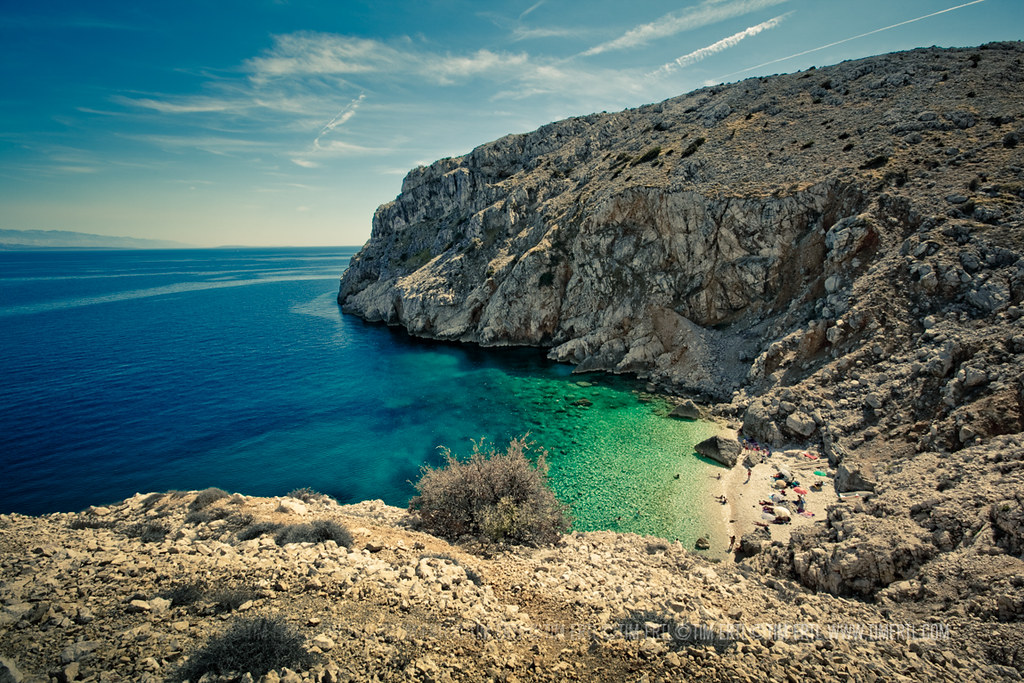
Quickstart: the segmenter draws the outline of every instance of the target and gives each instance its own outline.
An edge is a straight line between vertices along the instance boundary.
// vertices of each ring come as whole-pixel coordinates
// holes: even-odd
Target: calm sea
[[[377,498],[404,507],[422,465],[438,463],[440,445],[468,454],[474,438],[499,443],[523,432],[550,451],[551,479],[558,495],[573,507],[577,528],[627,530],[690,541],[703,533],[721,533],[707,482],[720,470],[693,455],[692,445],[714,431],[710,426],[667,418],[665,404],[642,395],[631,381],[599,375],[572,375],[570,367],[550,363],[535,349],[491,350],[414,340],[400,331],[342,315],[335,301],[338,279],[355,250],[347,248],[140,251],[0,252],[0,463],[3,473],[0,512],[40,513],[76,510],[143,492],[214,487],[256,495],[276,496],[305,485],[346,502]]]

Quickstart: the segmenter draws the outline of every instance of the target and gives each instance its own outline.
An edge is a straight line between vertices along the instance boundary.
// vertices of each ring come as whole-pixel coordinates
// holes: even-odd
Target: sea
[[[344,315],[336,301],[339,278],[356,251],[355,247],[117,251],[0,251],[0,513],[45,514],[118,501],[139,492],[200,489],[213,486],[250,495],[279,496],[305,486],[345,503],[378,498],[391,505],[406,506],[423,467],[442,464],[442,447],[467,456],[476,440],[499,449],[520,434],[548,451],[549,479],[558,497],[569,506],[577,529],[628,531],[691,543],[701,534],[720,540],[724,532],[713,481],[724,470],[694,453],[693,445],[715,432],[713,425],[667,417],[670,406],[633,379],[602,374],[573,374],[573,367],[548,361],[542,349],[498,349],[414,339],[402,330]]]

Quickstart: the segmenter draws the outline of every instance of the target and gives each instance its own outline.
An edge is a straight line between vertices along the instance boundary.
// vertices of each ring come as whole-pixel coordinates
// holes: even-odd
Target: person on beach
[[[752,472],[751,468],[747,468],[746,473],[746,477],[745,484],[749,482],[751,478]]]

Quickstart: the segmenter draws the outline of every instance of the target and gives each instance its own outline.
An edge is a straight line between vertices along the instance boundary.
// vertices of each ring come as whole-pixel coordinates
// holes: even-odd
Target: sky
[[[368,240],[374,208],[395,198],[407,170],[439,158],[464,154],[482,143],[566,117],[636,107],[706,86],[921,46],[970,46],[992,41],[1024,39],[1023,0],[636,0],[494,0],[216,0],[161,2],[82,0],[1,1],[0,15],[0,228],[64,230],[179,241],[196,245],[359,245]]]

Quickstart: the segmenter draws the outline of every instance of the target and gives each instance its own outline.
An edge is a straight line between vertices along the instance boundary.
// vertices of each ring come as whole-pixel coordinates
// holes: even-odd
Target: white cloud
[[[306,168],[319,168],[320,164],[306,159],[292,158],[291,161],[295,164],[301,167]]]
[[[628,49],[642,46],[659,39],[706,26],[786,2],[786,0],[705,0],[699,6],[676,13],[669,13],[650,23],[637,26],[616,39],[595,46],[583,52],[582,56],[591,56],[610,51]]]
[[[745,39],[778,26],[788,14],[788,13],[750,27],[718,41],[682,56],[673,61],[662,66],[656,73],[670,73],[678,68],[682,68],[703,60],[708,57],[735,46]]]

